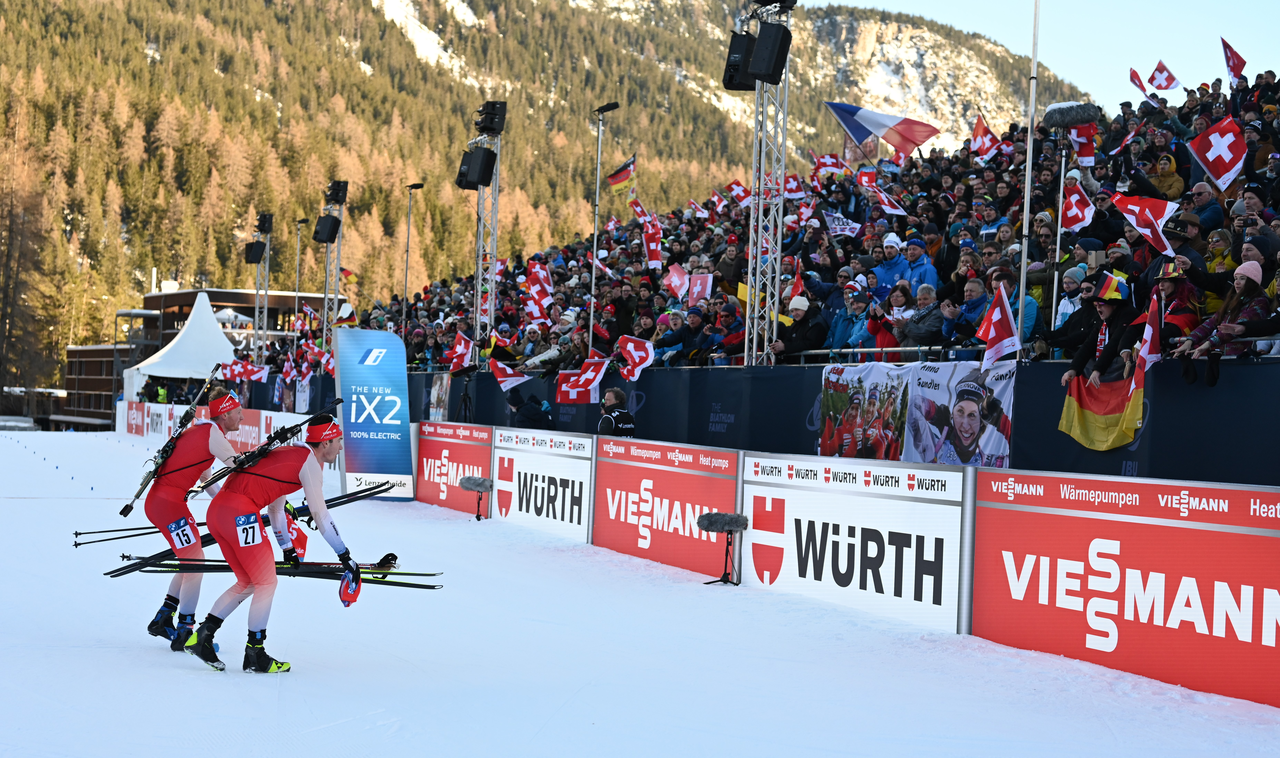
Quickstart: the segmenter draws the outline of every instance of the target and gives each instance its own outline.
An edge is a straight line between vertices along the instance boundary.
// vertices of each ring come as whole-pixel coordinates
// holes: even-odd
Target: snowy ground
[[[0,433],[0,554],[8,571],[0,629],[0,756],[143,756],[164,753],[283,756],[448,756],[685,755],[746,756],[851,755],[994,756],[1275,755],[1280,744],[1280,709],[1190,691],[1084,663],[873,619],[853,610],[775,593],[701,584],[706,578],[496,521],[476,522],[457,512],[417,504],[361,503],[335,512],[345,538],[360,561],[396,551],[406,570],[443,570],[445,589],[435,592],[369,587],[351,609],[340,606],[334,583],[284,578],[277,593],[266,649],[295,668],[284,676],[249,676],[239,671],[247,605],[236,611],[218,636],[229,671],[220,674],[144,633],[163,596],[167,578],[137,574],[110,580],[101,573],[120,564],[119,552],[148,553],[164,548],[160,536],[71,549],[72,531],[123,527],[116,513],[135,488],[149,451],[135,438],[117,434]],[[232,580],[227,575],[206,576],[198,617]],[[139,510],[126,525],[144,523]]]

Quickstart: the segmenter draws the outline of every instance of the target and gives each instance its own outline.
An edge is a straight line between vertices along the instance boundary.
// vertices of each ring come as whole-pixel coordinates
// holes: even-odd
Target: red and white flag
[[[603,275],[611,279],[617,279],[618,277],[613,271],[606,266],[604,264],[601,260],[597,259],[594,262],[596,269]]]
[[[617,346],[627,364],[618,371],[624,380],[634,382],[638,379],[642,370],[653,363],[656,355],[653,343],[631,336],[623,336],[619,338]]]
[[[557,376],[556,404],[583,404],[599,402],[599,386],[588,388],[581,387],[576,384],[583,372],[582,370],[561,370]]]
[[[872,167],[863,167],[857,172],[856,179],[858,185],[864,187],[872,187],[876,186],[876,169]]]
[[[689,287],[689,277],[685,270],[678,264],[672,264],[669,269],[668,273],[663,277],[662,281],[673,294],[682,300]]]
[[[1004,285],[997,285],[998,295],[988,309],[983,321],[976,333],[977,338],[985,342],[986,346],[980,370],[986,370],[1002,357],[1021,350],[1021,342]]]
[[[551,326],[552,324],[547,311],[536,299],[528,295],[522,293],[520,296],[526,314],[531,324],[546,326]]]
[[[742,207],[749,207],[752,199],[752,194],[740,181],[735,179],[727,187],[731,197]]]
[[[1063,203],[1060,215],[1063,228],[1073,232],[1078,231],[1092,222],[1096,209],[1093,203],[1084,191],[1081,185],[1077,182],[1074,186],[1064,188]]]
[[[443,357],[450,362],[450,371],[457,371],[472,364],[473,342],[460,332],[455,335],[455,340],[452,348],[444,353]]]
[[[1206,130],[1187,143],[1189,150],[1220,190],[1225,191],[1242,171],[1247,153],[1247,145],[1240,127],[1234,119],[1224,118],[1212,127]]]
[[[823,191],[820,175],[816,170],[809,173],[809,181],[810,191],[815,194],[819,194]]]
[[[1224,38],[1221,38],[1226,63],[1229,73],[1229,78],[1232,86],[1234,86],[1237,79],[1242,78],[1244,69],[1246,62],[1231,46]]]
[[[610,232],[614,232],[618,229],[620,225],[620,221],[616,217],[611,215],[609,220],[606,224],[606,231]]]
[[[634,198],[628,202],[629,207],[632,209],[637,219],[643,222],[649,222],[652,218],[649,213],[638,200]]]
[[[1148,83],[1156,90],[1161,91],[1173,90],[1179,88],[1181,84],[1164,63],[1160,59],[1154,71],[1148,79]]]
[[[511,336],[504,338],[501,333],[495,330],[493,333],[493,337],[495,346],[502,347],[509,347],[518,341],[518,335],[512,331]]]
[[[661,249],[661,227],[656,224],[646,223],[644,228],[643,237],[644,245],[646,252],[648,268],[656,269],[660,270],[662,266]]]
[[[239,382],[244,376],[243,361],[237,359],[228,363],[222,364],[221,377],[223,381]]]
[[[689,294],[688,303],[695,304],[704,298],[710,297],[712,291],[713,279],[713,274],[699,274],[690,277]]]
[[[489,363],[489,367],[500,385],[501,389],[505,392],[534,377],[532,377],[520,372],[514,370],[494,359],[490,358]]]
[[[907,158],[909,157],[907,153],[896,151],[890,160],[895,164],[900,167],[904,166]]]
[[[970,143],[970,152],[978,156],[984,161],[989,159],[999,147],[999,140],[990,130],[983,117],[979,115],[975,123]]]
[[[723,213],[728,208],[728,201],[717,191],[712,191],[710,200],[714,204],[717,214]]]
[[[689,205],[693,212],[695,217],[703,219],[709,218],[709,211],[693,200],[689,200]]]
[[[1090,123],[1071,127],[1068,134],[1077,158],[1077,163],[1081,166],[1095,166],[1095,155],[1096,146],[1094,140],[1097,133],[1097,123]]]
[[[815,198],[806,204],[802,204],[798,209],[798,217],[800,224],[805,224],[812,218],[815,212],[817,202],[817,198]]]
[[[1158,110],[1160,110],[1164,107],[1146,91],[1145,84],[1136,70],[1131,67],[1130,74],[1130,81],[1142,94],[1146,101]]]
[[[298,383],[305,384],[309,382],[313,374],[313,372],[310,359],[302,362],[298,372]]]
[[[873,186],[864,189],[874,195],[878,203],[882,208],[886,214],[899,215],[907,215],[906,211],[901,207],[895,199],[886,192],[877,187]]]
[[[1117,210],[1137,229],[1156,251],[1169,256],[1173,255],[1171,246],[1163,233],[1163,224],[1179,210],[1179,204],[1154,198],[1132,197],[1117,193],[1110,198]]]
[[[784,197],[788,199],[803,199],[806,193],[798,174],[786,174],[784,182]]]
[[[285,382],[292,382],[297,376],[297,372],[293,356],[294,355],[290,354],[286,356],[286,361],[282,370],[282,376]]]
[[[332,350],[325,353],[321,360],[321,368],[331,376],[336,376],[336,366]],[[262,381],[267,380],[264,374]],[[264,373],[265,374],[265,367],[264,368]]]
[[[609,363],[608,359],[600,358],[590,358],[584,361],[578,375],[571,380],[570,385],[576,389],[591,390],[597,388],[604,377]]]
[[[1145,126],[1145,120],[1138,125],[1136,129],[1125,136],[1120,145],[1109,153],[1111,155],[1117,155],[1121,153],[1143,129]]]

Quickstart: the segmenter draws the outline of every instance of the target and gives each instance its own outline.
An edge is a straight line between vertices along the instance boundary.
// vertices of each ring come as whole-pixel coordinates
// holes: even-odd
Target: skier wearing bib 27
[[[176,557],[180,559],[202,559],[204,555],[199,532],[185,499],[188,489],[209,477],[215,459],[228,464],[236,453],[224,435],[239,429],[243,412],[236,396],[221,387],[209,391],[209,420],[199,419],[179,436],[173,451],[157,473],[145,499],[145,515],[169,540]],[[181,652],[192,632],[201,583],[201,572],[175,573],[161,608],[148,626],[149,633],[170,640],[172,650]],[[219,484],[208,488],[215,495]],[[171,618],[178,613],[177,628]]]
[[[233,472],[209,507],[207,523],[238,581],[219,598],[186,646],[188,651],[219,671],[226,669],[215,653],[213,638],[227,616],[252,595],[248,619],[248,637],[243,666],[245,673],[282,673],[290,670],[290,663],[275,660],[264,651],[266,627],[277,582],[273,550],[267,542],[259,513],[266,506],[274,535],[284,554],[284,561],[296,567],[300,562],[286,526],[285,497],[301,488],[318,529],[346,569],[358,580],[360,573],[327,510],[322,490],[324,465],[335,462],[342,447],[341,430],[333,417],[326,414],[315,417],[307,427],[306,444],[292,444],[274,449],[253,466]]]

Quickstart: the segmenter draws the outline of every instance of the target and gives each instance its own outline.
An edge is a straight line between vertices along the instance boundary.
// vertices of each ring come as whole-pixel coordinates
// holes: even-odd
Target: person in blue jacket
[[[856,313],[856,317],[851,325],[851,332],[844,345],[837,346],[843,348],[876,348],[876,337],[870,333],[868,326],[870,297],[864,290],[852,295],[851,301]],[[856,362],[867,360],[867,354],[857,354]]]
[[[922,238],[913,237],[907,241],[905,256],[908,266],[908,279],[912,295],[916,296],[920,284],[927,284],[937,289],[940,283],[937,272],[926,252],[926,244]]]
[[[848,340],[854,331],[855,325],[861,315],[864,324],[866,307],[856,307],[854,299],[859,290],[857,284],[849,283],[844,286],[843,293],[844,306],[829,322],[830,326],[824,347],[828,349],[840,349],[845,347]]]
[[[894,233],[888,233],[883,239],[884,259],[882,263],[873,269],[876,274],[879,285],[891,287],[900,280],[908,279],[909,265],[900,252],[902,244],[900,238]]]
[[[807,271],[803,273],[804,279],[803,285],[806,291],[812,296],[813,300],[822,304],[821,312],[829,325],[834,325],[834,320],[845,307],[843,288],[850,283],[854,275],[852,267],[846,266],[838,270],[835,283],[822,282],[817,272]]]

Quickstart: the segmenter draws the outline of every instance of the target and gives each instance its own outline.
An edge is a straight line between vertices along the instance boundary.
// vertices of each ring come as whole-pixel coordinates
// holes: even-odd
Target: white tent
[[[253,319],[237,313],[234,309],[227,307],[215,313],[216,319],[219,323],[237,325],[253,324]]]
[[[199,292],[184,327],[172,341],[146,360],[123,372],[124,399],[135,400],[147,377],[206,379],[216,363],[228,364],[235,360],[233,347],[217,320],[206,293]]]

